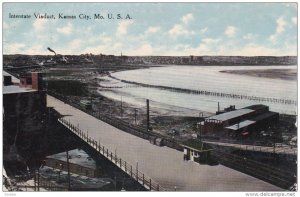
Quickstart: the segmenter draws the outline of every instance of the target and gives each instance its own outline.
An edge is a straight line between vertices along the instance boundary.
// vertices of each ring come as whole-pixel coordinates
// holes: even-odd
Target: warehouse
[[[200,125],[200,131],[202,135],[224,136],[224,134],[232,137],[236,137],[240,135],[245,136],[249,135],[253,132],[263,130],[276,123],[279,119],[279,114],[274,112],[269,111],[269,107],[264,105],[253,105],[247,107],[226,112],[222,113],[218,112],[219,114],[209,117],[202,121]]]

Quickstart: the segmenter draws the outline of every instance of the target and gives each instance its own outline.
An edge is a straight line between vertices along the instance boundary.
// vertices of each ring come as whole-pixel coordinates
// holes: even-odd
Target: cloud
[[[292,19],[291,19],[294,24],[297,25],[297,17],[292,17]]]
[[[131,50],[127,52],[127,55],[141,55],[139,56],[144,55],[153,55],[154,51],[153,47],[148,43],[145,43],[138,48]]]
[[[248,40],[252,40],[256,38],[258,36],[255,34],[249,33],[245,35],[244,34],[243,39]]]
[[[150,27],[146,29],[145,34],[149,34],[158,33],[156,32],[160,31],[160,27],[158,26],[150,26]]]
[[[280,48],[267,47],[267,46],[260,45],[253,43],[251,43],[249,44],[231,51],[226,55],[232,55],[251,56],[276,56],[293,55],[297,55],[297,48],[295,48],[292,46],[287,46]]]
[[[67,23],[67,25],[63,27],[57,28],[56,27],[57,32],[62,33],[60,34],[68,35],[72,33],[73,29],[73,25],[71,23]]]
[[[194,20],[193,14],[192,13],[188,13],[188,14],[182,17],[181,20],[184,24],[188,24],[190,22]]]
[[[75,39],[69,43],[69,48],[73,49],[71,50],[77,49],[81,47],[83,42],[81,39]]]
[[[269,36],[269,40],[274,44],[276,44],[279,36],[285,31],[285,27],[287,23],[286,22],[283,17],[279,17],[276,21],[276,25],[277,24],[275,33]]]
[[[33,24],[33,26],[34,30],[39,32],[44,30],[45,29],[45,25],[47,21],[45,20],[40,19],[36,19]]]
[[[7,54],[12,54],[23,53],[23,49],[25,49],[26,45],[22,43],[5,43],[4,46],[4,53]]]
[[[281,33],[285,31],[286,22],[283,17],[279,17],[281,18],[278,18],[276,22],[277,24],[276,33]]]
[[[193,31],[188,31],[183,25],[179,24],[175,24],[168,32],[170,35],[174,37],[174,36],[187,35],[193,35],[196,33]]]
[[[121,21],[118,25],[116,35],[118,36],[122,36],[127,34],[127,30],[129,26],[133,24],[133,21]]]
[[[236,27],[232,26],[228,26],[225,31],[226,32],[224,32],[226,36],[230,37],[234,37],[235,35],[237,30]]]
[[[200,34],[205,34],[208,30],[208,28],[206,26],[205,28],[203,28],[200,30]]]
[[[215,44],[221,41],[221,39],[206,38],[205,38],[201,40],[203,41],[202,42],[206,44]]]

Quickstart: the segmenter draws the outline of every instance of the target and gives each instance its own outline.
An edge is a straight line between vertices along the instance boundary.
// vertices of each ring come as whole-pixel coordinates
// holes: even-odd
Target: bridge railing
[[[117,154],[112,152],[107,148],[100,143],[90,137],[77,126],[74,125],[70,123],[70,120],[67,120],[63,118],[59,118],[58,121],[61,123],[78,136],[92,147],[98,152],[112,162],[131,177],[142,185],[147,189],[151,191],[164,191],[165,189],[163,188],[156,182],[152,179],[147,176],[143,173],[138,170],[137,165],[134,169],[133,165],[127,162],[120,157],[117,156]]]

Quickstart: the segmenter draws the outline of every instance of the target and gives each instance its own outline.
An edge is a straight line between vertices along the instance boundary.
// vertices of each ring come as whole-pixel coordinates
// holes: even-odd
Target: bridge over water
[[[62,115],[65,121],[60,121],[75,133],[80,130],[80,134],[77,133],[78,136],[86,141],[110,160],[124,171],[126,167],[127,174],[134,173],[138,169],[138,180],[142,185],[143,175],[146,180],[146,184],[145,188],[149,188],[149,181],[151,178],[152,190],[156,190],[158,184],[160,189],[172,190],[176,187],[177,190],[193,191],[280,191],[282,189],[263,181],[240,172],[233,170],[222,165],[213,166],[203,165],[190,161],[184,161],[182,152],[166,147],[155,146],[148,141],[122,131],[98,119],[75,108],[51,96],[47,96],[47,103],[49,107],[52,107]],[[129,166],[133,166],[133,171]]]

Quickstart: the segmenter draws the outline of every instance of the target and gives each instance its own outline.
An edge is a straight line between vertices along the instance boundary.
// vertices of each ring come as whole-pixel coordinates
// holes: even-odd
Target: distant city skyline
[[[54,49],[57,54],[68,55],[72,54],[76,55],[85,53],[122,55],[167,55],[182,56],[191,55],[200,56],[205,55],[258,56],[283,56],[288,55],[297,56],[297,3],[291,3],[3,3],[3,54],[18,54],[43,55],[52,54],[46,47]],[[13,15],[30,15],[30,19],[14,18]],[[35,19],[38,14],[49,17],[49,19]],[[94,19],[95,15],[104,17],[104,19]],[[113,19],[108,19],[108,14],[112,14]],[[123,19],[117,19],[119,13]],[[69,19],[62,19],[65,15]],[[90,19],[86,20],[88,15]]]

